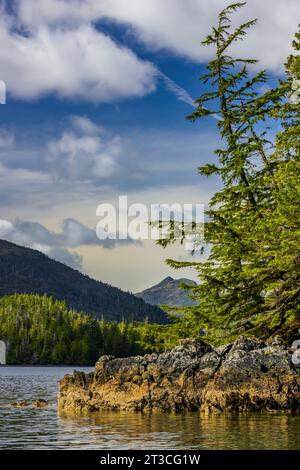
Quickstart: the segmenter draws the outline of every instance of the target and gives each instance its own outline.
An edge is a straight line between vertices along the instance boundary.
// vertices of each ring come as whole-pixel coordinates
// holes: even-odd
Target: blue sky
[[[148,204],[162,202],[207,202],[218,185],[217,181],[200,178],[197,174],[197,166],[213,158],[213,149],[220,144],[215,120],[211,118],[191,125],[184,117],[193,110],[189,101],[200,95],[203,90],[198,78],[213,53],[200,45],[221,8],[228,5],[228,1],[188,0],[41,0],[19,0],[12,3],[1,0],[0,5],[0,77],[7,85],[7,103],[0,106],[0,237],[38,249],[99,279],[135,291],[159,281],[166,275],[195,277],[192,272],[174,273],[163,263],[166,256],[184,256],[176,246],[165,252],[151,242],[142,244],[117,243],[112,247],[99,242],[90,235],[97,222],[95,212],[98,204],[105,201],[115,202],[119,194],[128,194],[129,200]],[[283,71],[282,65],[290,49],[290,43],[298,22],[298,1],[250,0],[235,19],[236,23],[257,17],[260,21],[243,44],[236,44],[233,53],[248,57],[257,57],[268,70],[273,82]],[[76,244],[71,242],[71,229],[81,234]]]

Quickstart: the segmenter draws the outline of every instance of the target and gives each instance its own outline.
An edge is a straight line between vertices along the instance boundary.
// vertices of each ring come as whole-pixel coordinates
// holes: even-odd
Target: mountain
[[[123,318],[129,321],[133,320],[144,321],[147,317],[150,323],[168,323],[166,315],[160,308],[148,304],[136,296],[109,285],[92,279],[85,275],[50,258],[38,251],[16,245],[0,239],[0,297],[16,293],[24,293],[45,294],[59,300],[65,300],[66,304],[71,308],[91,314],[99,318],[103,316],[104,320],[119,321]]]
[[[177,307],[184,306],[190,306],[195,305],[195,303],[184,290],[179,287],[181,284],[185,284],[196,285],[196,282],[188,279],[183,278],[179,279],[174,279],[171,277],[167,277],[156,285],[145,290],[137,294],[136,293],[137,297],[141,298],[146,302],[153,305],[157,305],[164,304]]]

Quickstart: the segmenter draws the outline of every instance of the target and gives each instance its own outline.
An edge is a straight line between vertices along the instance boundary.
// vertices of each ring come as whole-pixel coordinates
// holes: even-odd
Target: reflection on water
[[[117,412],[108,412],[79,416],[67,415],[63,413],[57,414],[56,404],[57,382],[65,373],[72,372],[73,368],[49,367],[0,367],[0,448],[21,449],[21,448],[34,449],[40,448],[47,449],[197,449],[300,449],[300,416],[285,415],[251,414],[230,415],[222,414],[208,416],[195,413],[176,414],[156,413],[148,414]],[[43,398],[52,402],[46,409],[36,409],[32,407],[21,409],[10,408],[9,403],[21,398],[32,402],[38,398]]]

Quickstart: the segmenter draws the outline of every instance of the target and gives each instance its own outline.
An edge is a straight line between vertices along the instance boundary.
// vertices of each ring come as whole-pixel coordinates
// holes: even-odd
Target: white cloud
[[[94,180],[102,180],[112,177],[120,170],[118,160],[122,152],[122,144],[119,136],[108,136],[105,130],[87,118],[78,116],[71,116],[71,127],[63,132],[58,139],[50,141],[47,145],[48,149],[47,162],[48,170],[59,179],[66,179],[75,181]]]
[[[90,135],[96,135],[104,131],[104,128],[91,121],[90,119],[84,116],[80,116],[74,115],[69,118],[71,123],[75,130],[82,133]]]
[[[0,220],[0,237],[4,237],[4,238],[8,236],[12,233],[14,229],[13,224],[9,221],[1,219]]]
[[[125,25],[145,47],[154,51],[165,50],[198,63],[207,61],[212,55],[212,51],[199,44],[215,23],[220,9],[229,4],[228,0],[213,2],[208,0],[40,0],[18,0],[15,16],[6,14],[0,5],[0,48],[1,78],[7,84],[7,91],[17,98],[32,99],[51,94],[66,98],[98,102],[114,102],[122,99],[143,96],[154,90],[158,72],[154,65],[140,58],[130,49],[117,43],[95,27],[95,23],[106,20]],[[249,0],[247,5],[235,17],[236,23],[258,17],[259,22],[250,32],[246,40],[233,46],[236,54],[261,60],[261,67],[279,72],[291,48],[291,41],[299,20],[299,0]]]
[[[178,55],[184,56],[196,62],[204,61],[211,57],[211,53],[209,49],[201,47],[200,42],[209,31],[212,24],[216,24],[216,18],[219,11],[230,3],[228,0],[219,0],[215,2],[208,0],[86,0],[41,0],[37,2],[33,0],[20,0],[20,17],[25,24],[37,28],[41,25],[76,24],[87,23],[91,21],[106,18],[128,25],[135,34],[145,45],[153,50],[159,50],[166,49]],[[281,67],[290,50],[290,44],[299,20],[299,0],[248,0],[248,4],[236,16],[238,22],[258,17],[259,23],[250,33],[247,39],[235,47],[236,51],[245,56],[254,57],[261,60],[264,68],[268,68],[276,71]]]
[[[134,27],[137,35],[144,43],[157,50],[165,48],[170,50],[177,54],[187,57],[194,61],[205,61],[213,56],[210,49],[200,46],[200,42],[216,23],[217,16],[220,10],[232,2],[225,0],[214,2],[210,0],[150,0],[125,0],[121,2],[117,0],[107,0],[98,3],[105,5],[106,14],[116,20],[126,22]],[[258,23],[250,32],[246,40],[234,46],[235,52],[247,57],[256,58],[262,62],[261,67],[276,71],[280,69],[291,49],[291,42],[299,21],[299,0],[248,0],[246,7],[242,8],[233,21],[237,23],[258,17]],[[98,2],[92,0],[93,5]]]
[[[17,98],[30,99],[53,93],[65,98],[77,98],[89,101],[102,102],[108,102],[130,97],[140,97],[154,90],[156,70],[150,63],[141,60],[128,48],[119,46],[109,37],[98,31],[90,24],[84,23],[76,26],[64,27],[60,24],[56,28],[51,28],[44,24],[30,29],[27,35],[23,35],[14,30],[17,21],[3,13],[0,22],[0,47],[1,79],[5,81],[7,88],[7,92]]]

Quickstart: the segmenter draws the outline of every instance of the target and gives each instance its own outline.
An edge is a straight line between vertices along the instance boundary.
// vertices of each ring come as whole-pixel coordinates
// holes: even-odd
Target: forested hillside
[[[143,300],[138,298],[131,294],[109,285],[92,279],[71,268],[49,258],[40,252],[13,244],[0,239],[0,296],[18,293],[30,293],[51,296],[59,300],[64,300],[70,308],[92,314],[99,318],[103,317],[107,320],[120,321],[124,318],[128,321],[137,320],[142,322],[146,319],[154,323],[167,323],[167,318],[165,314],[160,308],[146,304]]]
[[[111,323],[91,317],[91,316],[69,310],[64,302],[54,300],[45,296],[31,295],[24,294],[4,297],[0,300],[0,338],[6,342],[8,351],[7,362],[11,364],[71,364],[92,365],[102,354],[110,354],[122,357],[137,354],[141,351],[136,342],[138,335],[137,329],[132,325],[124,322],[118,323]]]

